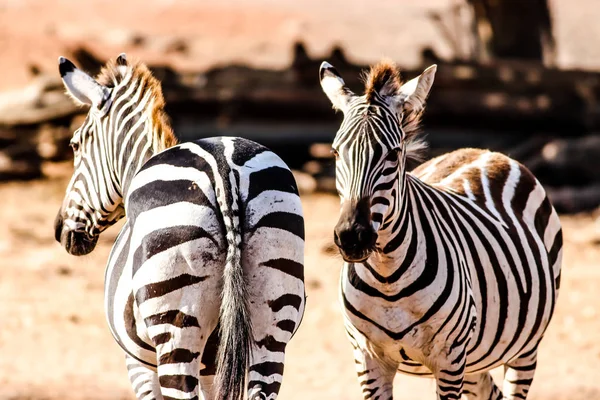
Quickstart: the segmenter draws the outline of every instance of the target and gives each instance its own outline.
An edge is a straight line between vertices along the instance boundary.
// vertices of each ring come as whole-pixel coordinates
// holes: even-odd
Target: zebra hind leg
[[[140,362],[128,355],[126,355],[126,363],[129,379],[137,400],[162,400],[163,398],[161,394],[160,387],[158,380],[158,376],[156,372]]]
[[[534,376],[537,360],[537,347],[526,353],[525,353],[505,364],[505,373],[503,389],[504,395],[504,399],[510,400],[519,399],[526,399]]]
[[[500,390],[494,382],[492,377],[489,372],[477,373],[479,374],[466,375],[463,384],[463,396],[470,400],[502,400],[503,396]]]
[[[219,342],[220,339],[219,334],[220,325],[217,325],[209,337],[203,351],[201,362],[202,366],[200,370],[200,375],[199,379],[200,383],[200,389],[204,400],[211,400],[215,399],[214,386],[214,381],[216,373],[216,361]]]
[[[298,323],[299,317],[296,308],[303,301],[299,296],[287,294],[270,301],[258,301],[251,305],[252,316],[260,316],[262,320],[268,322],[254,321],[254,341],[251,352],[248,369],[247,399],[252,400],[276,400],[283,380],[285,353],[285,349]],[[290,297],[294,300],[297,296],[298,302],[289,302]]]
[[[284,355],[285,343],[278,342],[272,338],[267,338],[268,343],[262,343],[253,348],[250,363],[248,370],[248,400],[276,400],[282,383],[284,367]]]
[[[250,305],[252,314],[254,318],[254,341],[251,352],[248,369],[247,399],[252,400],[275,400],[278,395],[283,379],[286,346],[291,339],[300,322],[303,311],[303,298],[293,293],[287,293],[267,301],[256,301]]]
[[[200,398],[199,376],[200,364],[200,354],[203,347],[198,343],[174,343],[173,346],[163,346],[157,347],[157,353],[159,362],[158,369],[158,377],[162,395],[165,399],[174,400],[192,399],[197,400]]]

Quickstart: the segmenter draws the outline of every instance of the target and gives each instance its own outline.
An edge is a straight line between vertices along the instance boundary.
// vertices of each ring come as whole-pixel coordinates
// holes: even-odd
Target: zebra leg
[[[162,400],[163,398],[160,391],[160,386],[158,380],[158,376],[156,372],[140,362],[128,355],[126,355],[126,363],[129,379],[137,400]]]
[[[485,372],[471,375],[466,375],[463,384],[463,396],[470,400],[502,400],[502,393],[494,382],[491,373]]]
[[[266,339],[265,343],[256,344],[258,347],[253,348],[248,373],[248,400],[273,400],[277,398],[282,383],[284,366],[284,351],[286,343],[280,343],[273,339]]]
[[[200,329],[191,328],[186,331],[196,331],[194,332],[188,332],[184,331],[176,332],[170,340],[164,343],[156,345],[158,365],[157,371],[158,375],[158,380],[163,397],[168,400],[185,399],[198,400],[200,396],[199,376],[201,355],[206,341],[207,331]]]
[[[505,373],[503,389],[504,395],[504,399],[512,400],[517,399],[526,399],[534,376],[537,360],[537,347],[532,350],[512,360],[505,365]]]
[[[286,346],[298,327],[303,314],[304,307],[303,286],[297,288],[302,291],[294,293],[277,294],[270,299],[264,299],[250,304],[250,308],[253,319],[254,342],[248,366],[248,400],[276,400],[283,380],[285,352]]]
[[[214,382],[216,371],[216,363],[219,340],[219,331],[220,327],[218,324],[208,339],[203,352],[201,360],[201,366],[199,379],[201,392],[204,400],[212,400],[215,398],[214,387]]]
[[[437,386],[437,395],[439,400],[449,400],[460,399],[462,394],[465,375],[464,374],[466,361],[464,349],[462,350],[457,357],[452,357],[452,355],[446,359],[441,361],[434,372]]]
[[[393,399],[393,382],[396,372],[398,366],[393,363],[386,360],[359,347],[353,337],[348,333],[351,342],[354,348],[355,365],[364,399],[367,400],[371,399],[388,400]]]

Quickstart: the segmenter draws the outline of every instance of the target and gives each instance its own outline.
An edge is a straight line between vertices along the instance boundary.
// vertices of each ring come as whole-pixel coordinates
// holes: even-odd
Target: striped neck
[[[417,240],[414,240],[418,234],[418,225],[415,221],[418,205],[413,195],[415,178],[411,175],[406,173],[403,168],[399,168],[396,184],[390,190],[387,195],[388,199],[392,200],[392,205],[388,214],[385,218],[381,228],[378,232],[377,249],[368,260],[371,266],[383,277],[397,274],[401,270],[405,270],[410,266],[416,255]]]
[[[120,102],[116,99],[109,118],[104,121],[105,132],[109,132],[105,137],[104,146],[108,151],[106,157],[107,165],[113,173],[112,179],[115,183],[122,197],[126,196],[132,178],[147,159],[151,157],[154,152],[154,147],[152,141],[154,130],[145,110],[151,100],[151,94],[147,93],[137,98]],[[119,91],[119,86],[114,90]]]
[[[107,160],[113,173],[112,178],[123,198],[126,198],[131,181],[137,172],[150,157],[176,143],[171,129],[162,116],[162,96],[157,99],[153,90],[142,80],[131,76],[113,89],[114,98],[109,117],[104,120],[104,132],[110,132],[105,137],[104,147],[109,150],[107,156]],[[158,111],[157,117],[157,107],[161,107]]]

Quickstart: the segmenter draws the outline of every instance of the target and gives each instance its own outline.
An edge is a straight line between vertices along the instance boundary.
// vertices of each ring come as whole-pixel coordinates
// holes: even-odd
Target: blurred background
[[[244,136],[265,144],[281,155],[295,172],[302,193],[307,223],[306,278],[308,301],[303,325],[288,347],[285,376],[280,399],[362,399],[354,370],[351,348],[345,337],[337,300],[338,275],[342,261],[332,246],[332,232],[340,202],[334,194],[334,171],[329,149],[342,115],[334,113],[318,82],[318,66],[324,59],[336,66],[354,92],[362,92],[358,73],[385,56],[397,62],[407,80],[435,62],[439,66],[423,124],[432,156],[460,147],[483,147],[504,152],[528,166],[546,187],[563,220],[565,239],[563,282],[558,307],[542,347],[530,399],[600,399],[600,293],[600,223],[600,46],[600,4],[595,0],[327,0],[231,0],[209,1],[140,0],[115,1],[99,0],[0,0],[0,295],[0,399],[133,399],[120,349],[110,335],[104,319],[102,292],[105,262],[119,227],[108,229],[95,252],[83,258],[70,257],[53,239],[52,223],[73,168],[68,141],[86,113],[65,96],[57,66],[57,57],[63,55],[94,75],[105,61],[125,51],[130,59],[145,61],[161,81],[173,127],[181,141],[216,135]],[[395,390],[397,399],[434,398],[435,386],[430,380],[398,376]]]

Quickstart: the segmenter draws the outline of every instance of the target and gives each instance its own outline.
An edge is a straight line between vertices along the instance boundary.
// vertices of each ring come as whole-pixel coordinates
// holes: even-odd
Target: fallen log
[[[72,116],[80,112],[80,107],[76,106],[71,99],[66,96],[60,78],[41,76],[23,90],[14,90],[0,94],[0,126],[9,127],[13,127],[21,125],[34,125],[49,122],[58,119]]]
[[[13,145],[1,150],[0,151],[0,181],[11,180],[29,180],[39,178],[42,176],[41,167],[41,160],[35,149],[25,145]]]

